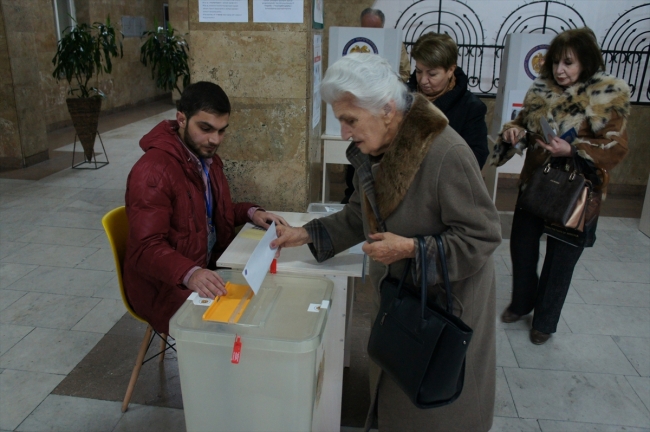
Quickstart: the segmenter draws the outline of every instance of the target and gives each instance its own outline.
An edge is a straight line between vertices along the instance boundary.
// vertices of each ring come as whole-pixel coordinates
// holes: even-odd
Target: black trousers
[[[547,238],[547,249],[541,274],[538,278],[537,269],[539,254],[540,238],[543,233],[544,223],[542,219],[520,208],[516,208],[514,213],[510,243],[513,274],[513,285],[512,300],[509,307],[510,311],[518,315],[526,315],[534,310],[533,328],[544,333],[554,333],[569,289],[574,269],[582,253],[584,248],[575,247],[550,237]]]

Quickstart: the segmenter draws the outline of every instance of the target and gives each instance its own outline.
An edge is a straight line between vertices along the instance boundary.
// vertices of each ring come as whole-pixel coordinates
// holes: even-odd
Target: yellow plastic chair
[[[160,362],[164,361],[164,354],[166,350],[171,349],[175,350],[174,346],[167,341],[167,335],[156,332],[146,320],[138,315],[133,309],[129,303],[125,293],[123,282],[122,272],[126,249],[129,227],[125,207],[121,206],[110,211],[102,218],[102,224],[104,228],[111,246],[116,266],[116,272],[122,299],[125,307],[130,314],[137,320],[147,324],[147,328],[137,356],[128,387],[122,405],[122,412],[126,411],[134,389],[142,365],[155,357],[160,356]],[[147,351],[156,335],[161,338],[161,351],[157,354],[152,356],[148,359],[144,360]]]

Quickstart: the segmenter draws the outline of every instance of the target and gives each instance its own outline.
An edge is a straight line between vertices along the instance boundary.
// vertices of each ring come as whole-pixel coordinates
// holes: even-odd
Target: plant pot
[[[94,97],[92,98],[70,98],[66,99],[67,106],[76,132],[83,148],[86,161],[91,161],[93,157],[93,152],[95,140],[97,133],[99,115],[101,108],[101,98]]]

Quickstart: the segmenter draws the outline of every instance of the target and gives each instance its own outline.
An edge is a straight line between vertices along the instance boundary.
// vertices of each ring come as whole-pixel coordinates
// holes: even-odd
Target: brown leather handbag
[[[526,184],[517,204],[523,209],[543,219],[548,223],[554,224],[569,228],[581,230],[584,224],[584,218],[587,200],[592,189],[591,182],[575,170],[575,164],[570,163],[560,164],[552,160],[535,171],[531,178]]]
[[[601,191],[608,182],[609,176],[606,170],[596,167],[595,171],[597,175],[596,179],[602,179],[603,188],[595,189],[591,191],[587,201],[584,217],[584,223],[581,230],[573,229],[562,226],[556,224],[546,223],[543,231],[548,235],[571,245],[578,247],[590,247],[594,245],[596,238],[596,231],[602,200],[602,193]]]

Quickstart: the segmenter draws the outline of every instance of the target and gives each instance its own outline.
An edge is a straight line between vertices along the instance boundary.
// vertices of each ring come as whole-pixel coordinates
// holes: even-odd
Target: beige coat
[[[495,392],[495,280],[492,254],[501,241],[499,216],[487,192],[474,155],[462,138],[449,126],[443,113],[421,96],[416,95],[412,106],[402,123],[394,142],[378,164],[352,147],[348,150],[349,159],[356,165],[355,191],[348,205],[340,212],[318,221],[326,230],[335,254],[367,238],[368,234],[382,229],[382,218],[388,232],[407,237],[424,235],[427,242],[427,253],[431,263],[436,262],[435,243],[430,235],[441,233],[447,257],[456,313],[475,331],[468,350],[464,389],[458,400],[446,407],[424,410],[415,407],[390,378],[381,374],[376,365],[371,366],[371,395],[378,401],[379,431],[474,431],[487,431],[492,427]],[[395,277],[400,277],[405,260],[387,267],[375,262],[370,263],[370,275],[374,288],[375,316],[379,306],[379,285],[388,272]],[[438,268],[435,275],[430,273],[429,295],[442,301],[441,275]]]

